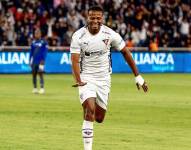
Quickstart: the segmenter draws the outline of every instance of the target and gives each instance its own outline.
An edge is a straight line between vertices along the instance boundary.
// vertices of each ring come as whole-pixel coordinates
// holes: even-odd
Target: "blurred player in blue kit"
[[[43,39],[42,38],[42,34],[40,29],[36,29],[34,34],[34,38],[35,38],[32,42],[30,52],[29,62],[32,70],[32,76],[33,86],[33,90],[32,92],[36,94],[36,93],[43,94],[45,93],[44,84],[44,76],[43,78],[44,71],[44,67],[46,55],[48,50],[48,46],[47,42]],[[38,92],[37,85],[37,74],[39,74],[40,80],[40,89]]]

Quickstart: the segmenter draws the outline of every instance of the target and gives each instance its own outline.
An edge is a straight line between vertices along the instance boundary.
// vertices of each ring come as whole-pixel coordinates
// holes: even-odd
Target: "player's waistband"
[[[107,80],[111,80],[111,75],[110,74],[112,73],[110,73],[106,75],[96,75],[98,76],[95,75],[83,74],[84,73],[80,74],[81,78],[87,78],[92,80],[96,80],[99,81],[97,80],[102,81]]]

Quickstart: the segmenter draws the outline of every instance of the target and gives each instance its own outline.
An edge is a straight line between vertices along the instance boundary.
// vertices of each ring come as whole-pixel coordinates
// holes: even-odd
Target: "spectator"
[[[5,1],[0,1],[0,5],[1,19],[8,20],[11,24],[9,30],[9,39],[7,36],[5,24],[7,24],[7,21],[1,24],[0,30],[1,38],[0,36],[1,43],[12,45],[21,45],[25,44],[29,45],[30,38],[33,37],[33,33],[36,28],[42,29],[44,36],[49,37],[49,41],[55,41],[56,45],[71,44],[64,40],[69,38],[71,33],[72,32],[85,25],[85,20],[87,13],[87,9],[93,4],[100,4],[104,7],[105,13],[105,24],[121,34],[126,40],[131,36],[135,46],[149,46],[150,40],[149,38],[157,34],[159,41],[159,46],[173,46],[171,47],[180,46],[188,46],[189,38],[191,34],[190,32],[191,24],[191,0],[185,0],[184,1],[176,0],[169,1],[163,0],[145,1],[136,0],[132,1],[122,0],[94,0],[90,1],[82,0],[73,0],[69,1],[63,0],[14,0],[16,1],[7,0]],[[24,41],[25,35],[28,35],[28,40]],[[11,34],[15,35],[11,40]],[[10,41],[7,42],[7,37]]]
[[[129,38],[126,42],[126,47],[131,48],[135,47],[134,46],[134,44],[131,37],[129,37]]]
[[[74,28],[73,27],[69,25],[68,28],[68,29],[64,37],[65,41],[64,45],[69,45],[71,43],[71,39],[72,35],[74,32]]]
[[[155,38],[153,38],[150,40],[149,49],[151,52],[157,52],[158,50],[158,44],[156,36]]]
[[[15,40],[14,26],[13,26],[9,20],[8,19],[6,28],[7,40],[7,45],[13,45]]]
[[[135,46],[139,46],[138,45],[140,41],[139,34],[137,28],[136,29],[133,25],[132,28],[131,34],[132,40]]]
[[[138,46],[147,46],[145,45],[147,37],[146,28],[143,24],[141,28],[138,32],[138,35],[140,40]]]
[[[23,21],[24,17],[23,9],[21,8],[17,8],[17,10],[15,16],[15,20],[18,21]]]

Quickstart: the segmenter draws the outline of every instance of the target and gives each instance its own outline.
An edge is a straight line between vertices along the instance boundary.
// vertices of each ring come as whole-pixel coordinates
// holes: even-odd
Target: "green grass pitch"
[[[148,81],[149,91],[146,95],[143,91],[138,91],[134,83],[133,75],[129,74],[114,74],[112,77],[112,86],[107,114],[103,124],[94,123],[94,138],[93,149],[96,150],[191,150],[191,74],[143,74],[144,78]],[[31,93],[32,87],[31,75],[0,75],[0,150],[83,150],[81,134],[82,116],[82,109],[79,101],[77,88],[72,88],[73,80],[72,75],[45,75],[46,95],[35,95]]]

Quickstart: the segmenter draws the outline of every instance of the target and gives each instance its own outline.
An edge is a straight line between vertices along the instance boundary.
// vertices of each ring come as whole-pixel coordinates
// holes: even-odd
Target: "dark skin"
[[[97,105],[95,96],[90,98],[86,99],[84,103],[82,104],[83,108],[84,115],[84,120],[91,121],[91,122],[95,121],[99,123],[103,122],[103,121],[105,117],[106,110]],[[92,35],[96,35],[100,30],[101,26],[103,22],[103,12],[99,11],[89,11],[88,13],[87,22],[88,26],[88,30]],[[74,54],[74,52],[71,56],[73,73],[76,84],[72,86],[74,87],[83,86],[87,84],[86,82],[81,81],[80,74],[79,60],[80,56],[79,54]],[[121,51],[122,54],[124,58],[131,68],[134,75],[138,77],[139,73],[134,61],[127,47],[124,47]],[[146,83],[146,82],[141,86],[138,84],[136,84],[139,91],[142,86],[143,91],[146,92],[148,91],[148,87]]]

